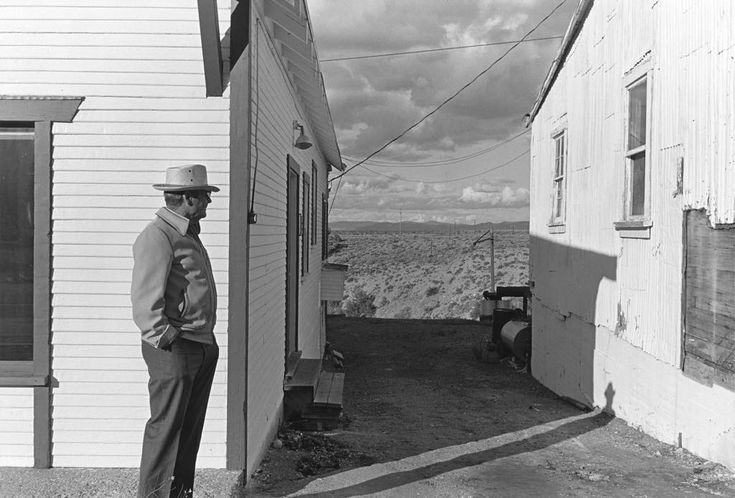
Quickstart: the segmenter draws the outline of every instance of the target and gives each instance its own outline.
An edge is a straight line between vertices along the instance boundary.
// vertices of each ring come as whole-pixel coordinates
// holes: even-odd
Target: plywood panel
[[[687,252],[686,297],[685,368],[690,374],[730,387],[735,382],[735,289],[735,231],[732,227],[717,229],[710,228],[706,211],[689,211],[687,215]],[[694,361],[694,368],[686,367],[689,361]]]

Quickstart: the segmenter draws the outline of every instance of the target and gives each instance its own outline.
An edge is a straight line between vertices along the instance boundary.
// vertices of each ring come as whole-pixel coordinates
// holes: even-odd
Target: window
[[[38,468],[51,467],[51,384],[50,380],[51,254],[51,187],[52,121],[71,122],[84,98],[78,97],[0,97],[0,385],[22,388],[34,388],[34,466]]]
[[[48,386],[50,367],[50,285],[51,179],[52,121],[71,122],[83,99],[79,97],[34,97],[0,97],[0,386],[27,387]]]
[[[329,211],[328,198],[327,194],[322,194],[322,256],[322,260],[326,260],[328,257],[328,213]]]
[[[625,219],[641,219],[647,216],[649,204],[648,196],[646,163],[647,153],[647,78],[643,77],[628,87],[628,109],[626,147],[626,184]]]
[[[651,61],[650,54],[646,54],[638,64],[624,76],[624,116],[623,155],[624,167],[622,220],[614,224],[620,236],[626,238],[649,238],[652,224],[650,213],[651,203],[650,179],[651,175],[650,143],[651,129],[650,103],[651,95]]]
[[[0,97],[0,386],[23,387],[49,387],[50,360],[51,298],[51,129],[53,121],[71,122],[82,101],[81,97],[34,97]],[[38,404],[40,416],[44,406]]]
[[[556,133],[552,136],[554,144],[554,163],[553,184],[552,215],[550,225],[563,225],[565,221],[566,183],[567,155],[567,136],[566,129]]]
[[[318,175],[316,165],[312,160],[311,197],[311,245],[317,245],[317,235],[318,195],[318,187],[317,183]]]
[[[0,123],[0,362],[33,362],[34,330],[33,290],[34,284],[34,131],[33,123]]]
[[[311,201],[310,180],[308,175],[304,172],[302,181],[303,187],[302,210],[301,222],[302,230],[302,276],[309,272],[310,232],[310,209]]]

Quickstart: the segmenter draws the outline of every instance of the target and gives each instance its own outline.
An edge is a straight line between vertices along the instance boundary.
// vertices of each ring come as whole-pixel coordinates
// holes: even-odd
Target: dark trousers
[[[142,352],[150,377],[148,385],[151,417],[145,426],[138,493],[138,498],[184,497],[192,495],[196,460],[211,387],[219,352],[218,346],[199,343],[180,338],[174,341],[169,351],[158,349],[146,343],[142,344]]]

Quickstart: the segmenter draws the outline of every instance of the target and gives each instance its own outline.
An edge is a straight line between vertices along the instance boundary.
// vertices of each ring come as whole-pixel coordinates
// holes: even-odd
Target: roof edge
[[[576,10],[571,20],[561,44],[558,52],[547,74],[538,96],[530,113],[527,126],[531,124],[540,110],[565,61],[568,54],[572,46],[583,26],[594,3],[594,0],[580,0]]]

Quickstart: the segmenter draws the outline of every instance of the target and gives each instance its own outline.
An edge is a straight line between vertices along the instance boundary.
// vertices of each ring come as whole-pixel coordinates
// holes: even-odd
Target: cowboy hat
[[[193,190],[201,190],[211,192],[219,192],[220,188],[208,184],[206,166],[199,164],[193,164],[166,168],[166,175],[165,184],[154,184],[153,187],[158,190],[169,192],[179,192]]]

